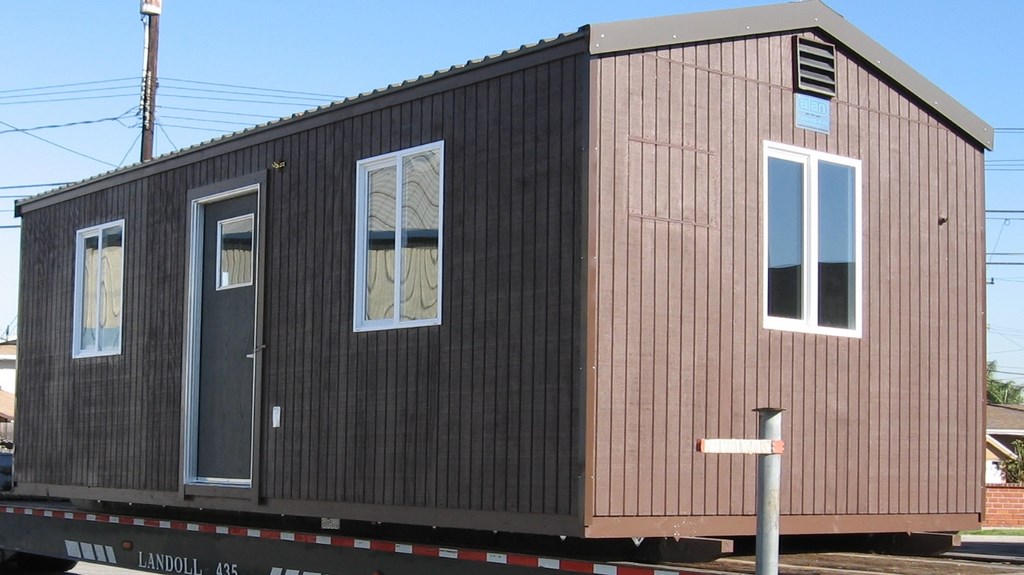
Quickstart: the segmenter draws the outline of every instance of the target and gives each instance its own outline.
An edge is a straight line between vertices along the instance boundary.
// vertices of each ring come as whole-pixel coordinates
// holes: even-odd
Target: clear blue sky
[[[165,0],[161,23],[159,117],[164,126],[157,139],[157,153],[164,153],[277,117],[566,32],[588,23],[763,4],[752,0],[653,0],[647,1],[557,0],[505,2],[435,1],[351,2],[256,0]],[[0,186],[76,181],[137,160],[137,81],[107,81],[141,76],[143,29],[136,0],[112,1],[4,0],[0,5],[0,121],[21,129],[98,120],[103,122],[33,131],[34,135],[91,157],[87,158],[0,125]],[[1020,0],[830,0],[828,5],[997,128],[1022,128],[1020,133],[997,132],[996,151],[988,155],[987,208],[1024,211],[1024,77],[1022,73],[1024,5]],[[985,276],[995,281],[988,288],[989,354],[1006,373],[1024,374],[1024,266],[990,266]],[[18,229],[0,229],[0,333],[17,315]],[[988,251],[1024,253],[1024,213],[988,220]],[[287,104],[272,104],[271,93],[194,83],[207,82],[321,94],[317,96],[288,95]],[[0,198],[0,226],[16,225],[11,198]],[[15,90],[87,82],[104,83],[31,91]],[[1,197],[43,189],[0,190]],[[91,100],[41,102],[101,95]],[[213,109],[246,115],[201,112]],[[199,92],[197,88],[242,93]],[[1007,260],[1024,262],[1024,257],[1003,257]],[[212,123],[211,119],[240,123]]]

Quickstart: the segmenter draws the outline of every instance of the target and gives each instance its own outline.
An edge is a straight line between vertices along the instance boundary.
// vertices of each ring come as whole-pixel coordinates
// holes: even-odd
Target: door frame
[[[186,271],[181,410],[181,440],[179,452],[179,493],[182,498],[198,495],[244,498],[258,502],[260,461],[257,455],[261,452],[262,352],[265,347],[263,332],[263,313],[264,251],[266,172],[259,172],[192,189],[188,193],[188,225],[186,229]],[[196,472],[198,437],[198,381],[202,299],[202,286],[197,282],[202,276],[205,216],[206,205],[242,196],[256,193],[257,213],[255,217],[254,272],[253,281],[255,288],[253,351],[253,388],[250,469],[249,479],[222,479],[198,477]]]

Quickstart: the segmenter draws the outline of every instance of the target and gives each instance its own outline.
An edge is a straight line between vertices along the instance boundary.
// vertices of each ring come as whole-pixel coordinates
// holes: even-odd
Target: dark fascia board
[[[590,25],[590,53],[595,55],[672,45],[705,42],[730,38],[803,30],[819,29],[858,55],[930,107],[988,150],[994,149],[994,135],[992,127],[900,59],[873,40],[819,0],[806,0],[798,2],[598,24]]]

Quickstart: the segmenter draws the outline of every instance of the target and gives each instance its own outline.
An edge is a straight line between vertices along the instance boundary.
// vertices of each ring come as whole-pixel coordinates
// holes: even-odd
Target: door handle
[[[246,354],[246,358],[251,359],[255,359],[256,354],[262,351],[266,346],[265,344],[257,347],[250,353]]]

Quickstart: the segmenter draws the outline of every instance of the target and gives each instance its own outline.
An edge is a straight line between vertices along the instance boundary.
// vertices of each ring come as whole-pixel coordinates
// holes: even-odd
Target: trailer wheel
[[[77,561],[67,559],[16,552],[11,552],[4,550],[0,550],[0,573],[63,573],[72,569],[77,565]]]

